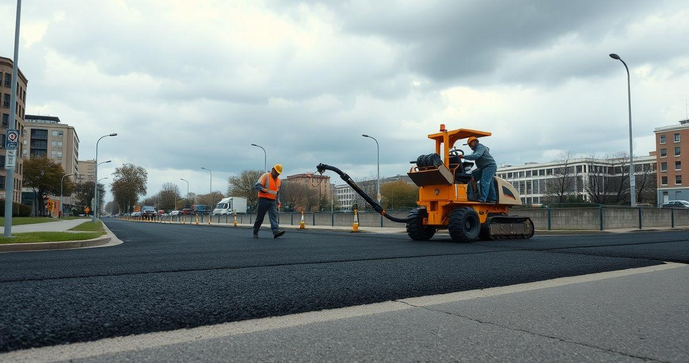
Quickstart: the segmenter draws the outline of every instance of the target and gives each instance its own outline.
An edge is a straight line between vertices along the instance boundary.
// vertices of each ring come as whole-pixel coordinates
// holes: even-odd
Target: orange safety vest
[[[258,198],[264,198],[273,200],[277,200],[277,194],[280,188],[280,183],[281,183],[279,178],[273,179],[269,173],[264,173],[259,180],[260,184],[269,192],[265,192],[259,191],[258,194]]]

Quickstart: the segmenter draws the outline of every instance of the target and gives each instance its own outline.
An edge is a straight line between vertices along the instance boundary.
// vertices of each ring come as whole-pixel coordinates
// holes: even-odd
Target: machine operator
[[[472,176],[475,181],[479,183],[479,192],[480,190],[479,202],[485,202],[487,201],[493,203],[497,202],[497,196],[493,179],[497,170],[497,165],[493,157],[490,155],[488,147],[480,143],[477,138],[472,136],[467,139],[467,145],[473,150],[473,154],[461,156],[466,160],[474,161],[477,168],[472,172]]]

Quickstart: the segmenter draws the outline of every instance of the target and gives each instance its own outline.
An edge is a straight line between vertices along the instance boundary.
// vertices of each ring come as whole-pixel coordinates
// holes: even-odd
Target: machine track
[[[508,216],[494,216],[488,218],[482,229],[482,239],[495,240],[505,240],[528,239],[534,235],[534,226],[532,221],[528,217]]]

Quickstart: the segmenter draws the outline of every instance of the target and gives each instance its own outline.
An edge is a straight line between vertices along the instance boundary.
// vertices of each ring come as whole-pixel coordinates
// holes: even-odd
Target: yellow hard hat
[[[468,145],[473,141],[477,141],[478,139],[476,137],[472,136],[467,139],[467,143],[463,145]]]
[[[274,168],[278,174],[278,175],[282,174],[283,168],[281,164],[276,164],[273,166],[273,170]]]

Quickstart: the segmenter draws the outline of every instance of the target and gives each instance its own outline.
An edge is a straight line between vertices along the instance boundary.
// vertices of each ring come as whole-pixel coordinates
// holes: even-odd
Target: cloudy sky
[[[99,160],[113,160],[98,173],[103,177],[124,163],[133,163],[149,170],[149,195],[155,194],[166,181],[178,184],[185,193],[188,178],[192,192],[208,193],[209,175],[201,166],[213,170],[213,190],[227,191],[227,178],[244,170],[263,168],[263,152],[250,143],[266,147],[268,164],[283,163],[286,174],[314,171],[319,162],[335,165],[356,177],[376,176],[376,144],[360,134],[370,134],[380,141],[381,176],[405,173],[417,155],[434,151],[426,136],[444,123],[450,128],[473,128],[494,133],[483,141],[500,164],[552,161],[563,150],[582,155],[605,155],[628,150],[627,84],[624,66],[607,55],[616,52],[629,64],[631,70],[635,155],[646,155],[654,148],[653,129],[686,119],[689,88],[689,4],[686,0],[526,1],[461,0],[441,1],[381,1],[80,0],[23,0],[19,66],[28,79],[27,113],[61,117],[62,122],[75,126],[81,140],[80,159],[94,158],[96,138],[115,131],[119,136],[101,141]],[[0,0],[0,55],[12,58],[16,0]]]

